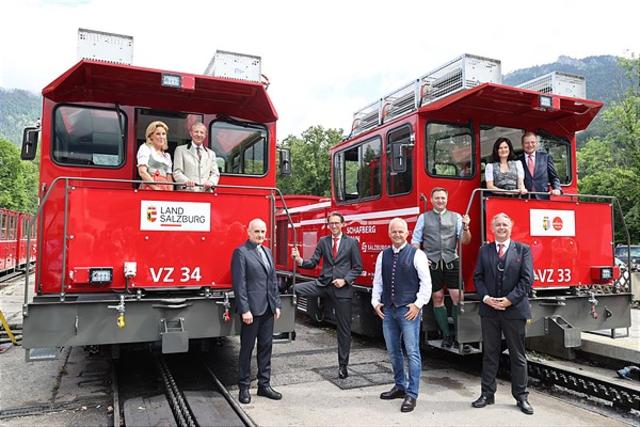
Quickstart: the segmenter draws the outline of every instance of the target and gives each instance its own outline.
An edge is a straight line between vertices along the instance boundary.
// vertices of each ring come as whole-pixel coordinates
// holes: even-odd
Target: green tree
[[[34,163],[20,161],[20,153],[17,147],[7,140],[0,139],[0,206],[14,210],[29,212],[34,212],[37,205],[37,165]]]
[[[631,234],[632,243],[640,241],[640,183],[640,58],[633,54],[630,59],[621,59],[620,63],[630,84],[625,96],[620,100],[612,103],[603,114],[604,137],[589,139],[578,153],[578,164],[581,177],[579,181],[581,193],[611,195],[619,199],[627,226]],[[621,227],[616,227],[616,241],[625,241]]]
[[[278,186],[284,194],[306,194],[322,196],[330,196],[331,172],[329,150],[343,139],[342,129],[326,129],[321,126],[313,126],[304,131],[300,137],[291,135],[282,141],[282,147],[290,149],[292,161],[292,173],[290,177],[278,177]]]

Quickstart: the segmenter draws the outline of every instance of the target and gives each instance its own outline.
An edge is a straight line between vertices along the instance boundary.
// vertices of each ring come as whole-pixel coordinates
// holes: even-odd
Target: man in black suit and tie
[[[251,402],[251,396],[249,392],[251,368],[251,357],[257,338],[258,395],[277,400],[281,399],[282,395],[271,388],[270,383],[272,347],[272,338],[274,327],[274,319],[280,318],[281,304],[272,255],[269,249],[262,246],[266,235],[266,223],[260,219],[254,219],[249,223],[247,231],[249,240],[234,250],[232,258],[232,278],[237,312],[241,315],[242,322],[241,331],[241,345],[239,359],[239,401],[246,404]]]
[[[506,213],[499,213],[492,218],[492,226],[495,242],[484,244],[480,249],[474,276],[476,290],[481,300],[480,310],[483,345],[483,359],[481,381],[481,396],[471,404],[478,409],[495,402],[496,378],[501,350],[501,336],[505,337],[510,356],[512,394],[522,412],[533,415],[533,407],[528,403],[527,380],[527,362],[525,352],[525,328],[527,320],[531,317],[528,295],[533,282],[533,264],[529,246],[511,240],[512,222]]]
[[[519,158],[522,163],[525,174],[524,183],[527,190],[531,192],[548,192],[553,195],[560,195],[562,192],[559,176],[556,170],[553,159],[547,152],[538,151],[538,136],[533,132],[525,132],[522,138],[522,145],[524,152]],[[538,199],[549,199],[549,195],[533,195]]]
[[[299,254],[297,248],[293,249],[292,255],[295,261],[302,268],[308,269],[315,268],[322,258],[322,269],[320,277],[315,281],[297,284],[294,289],[297,294],[307,297],[328,297],[335,307],[337,323],[338,355],[339,368],[338,375],[340,379],[348,378],[348,367],[351,342],[351,334],[353,283],[362,271],[362,263],[358,241],[343,234],[344,218],[339,212],[331,212],[327,218],[327,222],[331,235],[320,239],[312,257],[308,260],[304,260]]]

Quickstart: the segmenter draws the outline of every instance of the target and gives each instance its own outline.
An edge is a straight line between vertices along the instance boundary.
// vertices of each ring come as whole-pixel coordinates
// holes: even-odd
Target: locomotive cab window
[[[266,128],[260,125],[245,123],[233,123],[222,121],[214,121],[211,127],[211,147],[216,154],[219,169],[222,174],[263,176],[268,171],[268,134]]]
[[[428,123],[426,126],[426,157],[427,171],[429,175],[435,176],[469,178],[474,175],[473,160],[473,142],[472,131],[470,125],[462,125],[438,123]]]
[[[52,147],[52,157],[58,164],[97,167],[116,168],[124,165],[125,155],[125,143],[126,119],[123,113],[113,110],[74,106],[61,106],[55,109],[54,118],[54,139]]]
[[[555,167],[559,177],[560,183],[564,185],[570,184],[572,180],[572,176],[570,158],[571,160],[570,144],[567,140],[547,134],[541,133],[538,134],[539,142],[538,151],[543,151],[549,154],[553,158]]]
[[[540,132],[538,134],[539,143],[537,151],[541,151],[549,154],[553,159],[560,181],[562,185],[570,184],[572,180],[572,176],[570,158],[570,143],[565,139]],[[481,125],[480,129],[481,161],[481,170],[484,171],[485,165],[491,161],[493,146],[496,140],[501,137],[505,137],[509,139],[513,146],[515,158],[517,158],[522,155],[523,151],[522,144],[522,137],[525,131],[521,129],[504,127],[487,125]],[[484,173],[481,178],[484,182]]]
[[[380,165],[381,157],[381,142],[380,138],[375,138],[337,153],[334,157],[334,181],[336,197],[340,201],[353,201],[357,200],[370,199],[380,195],[381,185],[381,169]]]
[[[405,194],[411,192],[413,176],[413,166],[412,162],[414,149],[412,138],[412,130],[410,126],[406,126],[392,131],[388,134],[386,151],[387,167],[387,191],[389,195],[394,195]],[[396,167],[402,171],[394,171],[393,162],[396,162],[396,166],[402,166],[402,168]]]

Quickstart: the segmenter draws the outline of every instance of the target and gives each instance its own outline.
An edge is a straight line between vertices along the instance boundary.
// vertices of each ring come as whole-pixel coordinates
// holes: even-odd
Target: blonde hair
[[[169,128],[168,127],[164,122],[160,121],[152,121],[147,127],[145,133],[146,144],[148,145],[152,145],[152,143],[150,137],[156,130],[158,127],[162,127],[167,133],[169,132]]]

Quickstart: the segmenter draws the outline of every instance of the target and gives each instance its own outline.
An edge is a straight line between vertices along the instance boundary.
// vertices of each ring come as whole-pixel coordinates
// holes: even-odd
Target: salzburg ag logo
[[[548,230],[550,226],[549,225],[549,218],[548,216],[544,216],[542,222],[542,226],[545,232],[546,231]]]
[[[562,219],[558,216],[554,218],[552,224],[553,228],[557,231],[560,231],[563,227],[563,223]]]
[[[147,221],[152,223],[156,221],[157,219],[157,211],[156,207],[152,206],[148,206],[147,209],[147,213],[146,215]]]

